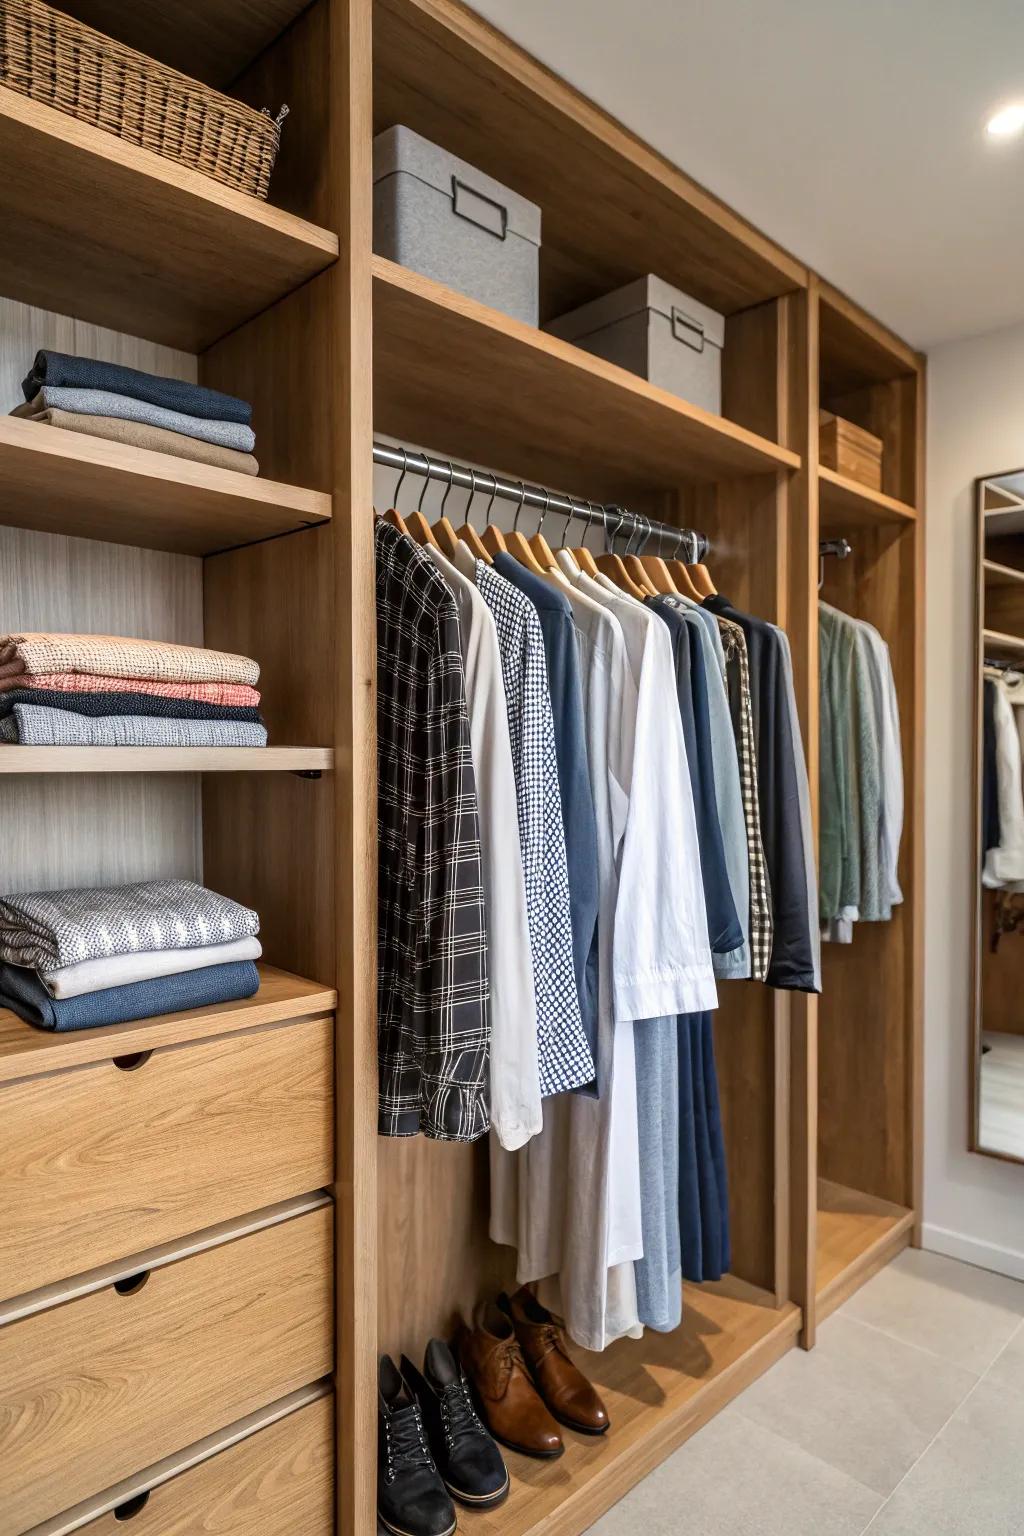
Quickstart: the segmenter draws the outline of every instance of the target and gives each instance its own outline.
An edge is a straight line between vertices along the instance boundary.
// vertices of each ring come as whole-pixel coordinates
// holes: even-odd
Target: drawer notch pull
[[[118,1295],[129,1297],[137,1294],[145,1285],[150,1277],[151,1271],[147,1269],[114,1282],[114,1288]]]
[[[150,1499],[150,1490],[146,1490],[114,1508],[113,1513],[115,1521],[120,1522],[129,1521],[144,1510]]]
[[[145,1065],[153,1054],[152,1050],[141,1051],[112,1058],[114,1066],[120,1070],[126,1072],[138,1070]]]

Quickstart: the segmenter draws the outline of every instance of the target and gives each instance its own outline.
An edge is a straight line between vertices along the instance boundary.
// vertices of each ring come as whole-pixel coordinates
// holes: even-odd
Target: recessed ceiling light
[[[997,110],[989,119],[986,125],[986,130],[990,137],[1005,138],[1014,136],[1024,130],[1024,103],[1012,103]]]

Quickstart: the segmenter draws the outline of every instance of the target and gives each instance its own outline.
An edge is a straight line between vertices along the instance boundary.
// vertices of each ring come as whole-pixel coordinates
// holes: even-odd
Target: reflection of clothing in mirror
[[[1022,748],[1021,733],[1024,728],[1021,712],[1024,707],[1024,675],[1005,674],[990,679],[994,686],[993,713],[1000,842],[986,853],[982,883],[989,888],[1013,886],[1024,882],[1024,786],[1022,782]]]

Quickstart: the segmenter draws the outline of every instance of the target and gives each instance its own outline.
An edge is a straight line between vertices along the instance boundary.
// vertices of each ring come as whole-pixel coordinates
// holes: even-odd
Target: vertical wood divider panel
[[[818,503],[817,499],[819,303],[817,282],[812,276],[807,292],[781,299],[786,365],[785,443],[802,454],[803,466],[789,479],[785,534],[787,600],[780,620],[790,637],[798,710],[808,765],[815,858],[817,854],[818,798],[818,643],[817,635]],[[790,1138],[789,1295],[803,1310],[802,1347],[813,1348],[816,1335],[815,1307],[817,1215],[818,999],[811,994],[776,994],[776,1011],[779,1033],[788,1033]]]
[[[909,865],[913,896],[907,1002],[911,1057],[908,1079],[908,1164],[906,1175],[909,1202],[915,1215],[910,1240],[916,1248],[922,1244],[924,1184],[924,1052],[925,1032],[923,983],[925,947],[925,870],[924,839],[926,612],[926,542],[927,492],[926,469],[927,388],[926,362],[919,356],[914,400],[915,498],[918,520],[913,530],[913,563],[904,574],[904,602],[913,604],[913,637],[912,726],[914,738],[910,755],[913,769],[909,819],[912,840]]]

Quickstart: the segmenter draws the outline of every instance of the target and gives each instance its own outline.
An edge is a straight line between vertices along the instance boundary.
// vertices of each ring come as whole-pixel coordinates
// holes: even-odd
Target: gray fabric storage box
[[[377,253],[513,317],[536,326],[538,322],[538,287],[541,216],[539,207],[404,126],[394,126],[374,139],[374,249]]]
[[[648,275],[548,323],[546,331],[623,367],[670,392],[717,415],[721,413],[721,356],[724,343],[725,317],[654,275]]]

